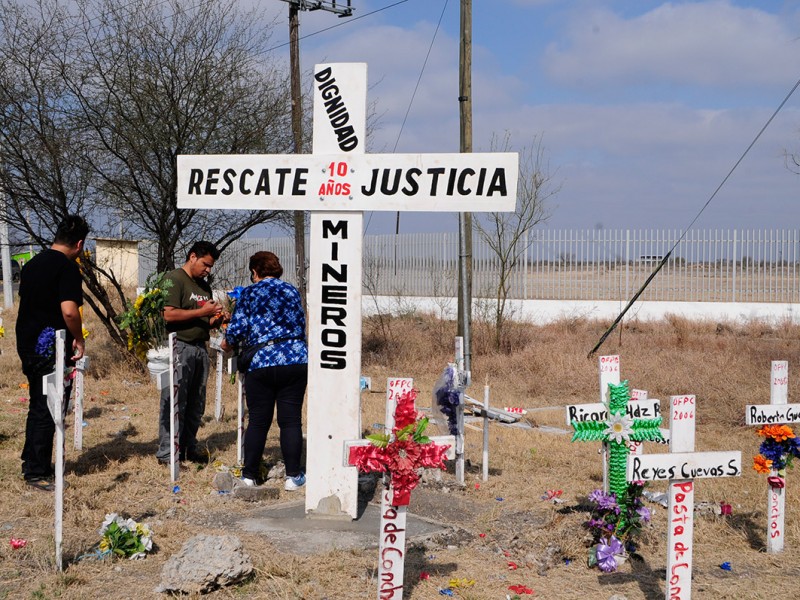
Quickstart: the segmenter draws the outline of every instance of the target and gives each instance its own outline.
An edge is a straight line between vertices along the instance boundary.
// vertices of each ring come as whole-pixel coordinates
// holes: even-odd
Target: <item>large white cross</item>
[[[746,425],[773,425],[800,422],[800,404],[788,404],[788,361],[772,361],[771,366],[770,395],[770,405],[746,405]],[[768,517],[767,538],[767,553],[779,553],[784,549],[785,521],[785,487],[776,485],[769,485],[767,513]],[[778,469],[772,469],[771,477],[778,477]]]
[[[367,69],[364,63],[316,64],[313,74],[314,104],[313,155],[187,155],[178,157],[177,204],[184,209],[312,210],[310,232],[310,262],[307,305],[309,359],[306,512],[328,516],[342,515],[357,516],[357,473],[339,460],[344,442],[361,436],[360,413],[362,251],[363,211],[440,211],[445,212],[514,211],[516,202],[518,162],[516,153],[436,154],[365,154],[366,126]]]
[[[627,481],[646,481],[669,480],[668,521],[668,551],[666,577],[666,600],[689,600],[691,596],[694,508],[694,479],[705,477],[741,476],[741,451],[694,452],[695,440],[696,400],[694,394],[670,397],[670,453],[628,456]]]

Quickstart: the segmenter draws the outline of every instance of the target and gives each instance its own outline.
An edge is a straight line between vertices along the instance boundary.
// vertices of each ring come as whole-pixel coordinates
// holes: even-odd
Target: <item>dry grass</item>
[[[89,321],[92,370],[87,382],[84,452],[72,451],[72,430],[68,429],[66,477],[72,486],[65,493],[64,574],[54,572],[51,495],[26,488],[19,473],[27,398],[14,348],[13,314],[4,313],[7,336],[0,340],[0,367],[6,375],[0,385],[0,598],[154,598],[162,564],[197,532],[222,533],[222,515],[243,514],[254,507],[211,492],[212,467],[183,470],[178,494],[173,493],[165,469],[155,463],[158,397],[153,386],[104,341],[99,324]],[[407,598],[434,599],[451,578],[475,579],[475,586],[456,590],[463,599],[505,598],[509,585],[521,583],[535,589],[539,598],[607,598],[617,592],[629,598],[662,598],[666,550],[666,511],[658,509],[643,541],[642,560],[630,561],[617,574],[605,575],[585,567],[583,498],[601,481],[596,444],[570,444],[568,435],[491,425],[491,478],[479,486],[482,434],[467,431],[468,482],[464,490],[425,484],[412,499],[412,511],[448,520],[464,532],[409,548],[406,570]],[[774,589],[791,589],[800,570],[792,559],[800,542],[797,489],[793,473],[788,478],[786,552],[775,556],[764,553],[766,484],[748,465],[759,444],[752,427],[744,427],[744,404],[769,402],[769,361],[781,359],[797,366],[799,328],[793,325],[695,323],[672,317],[661,323],[631,322],[606,342],[602,354],[621,354],[623,376],[655,398],[693,392],[698,398],[697,450],[742,450],[744,469],[742,478],[698,481],[695,501],[733,504],[733,517],[698,515],[695,526],[694,591],[696,598],[770,598]],[[595,401],[599,394],[596,361],[585,356],[603,332],[603,324],[578,319],[540,326],[519,323],[510,329],[504,353],[492,352],[493,332],[483,323],[474,323],[473,397],[482,398],[484,382],[489,382],[493,405],[525,406],[533,423],[564,428],[564,404]],[[212,594],[220,598],[375,598],[375,550],[332,552],[312,559],[282,554],[263,536],[236,531],[257,566],[257,578],[241,587]],[[411,313],[403,318],[364,321],[364,371],[379,389],[388,376],[414,376],[424,406],[441,369],[452,359],[454,324]],[[99,562],[82,556],[92,551],[104,513],[115,511],[152,523],[158,549],[144,561]],[[221,424],[213,421],[213,383],[211,379],[207,417],[199,438],[227,465],[235,461],[234,388],[223,386],[228,415]],[[383,394],[364,394],[362,423],[383,422]],[[539,499],[545,489],[563,489],[564,504],[552,505]],[[276,427],[268,439],[267,460],[279,458]],[[14,551],[8,542],[10,536],[28,539],[28,547]],[[555,558],[546,570],[537,565],[549,550]],[[724,560],[733,564],[731,573],[718,568]],[[430,580],[420,581],[422,570],[431,574]],[[509,560],[520,566],[510,572]]]

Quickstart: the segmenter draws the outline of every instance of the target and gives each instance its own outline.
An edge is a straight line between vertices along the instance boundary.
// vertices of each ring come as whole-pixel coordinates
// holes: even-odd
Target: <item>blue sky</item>
[[[530,145],[541,136],[553,182],[561,188],[549,203],[549,228],[685,228],[693,219],[800,77],[800,1],[728,1],[674,2],[591,0],[473,0],[473,89],[474,151],[488,151],[493,136],[508,132],[516,149]],[[305,71],[318,62],[368,62],[370,100],[380,118],[369,147],[376,152],[456,152],[459,146],[458,81],[459,0],[353,0],[356,19],[342,19],[323,11],[301,12],[301,66]],[[705,228],[787,228],[800,226],[800,177],[786,168],[785,152],[800,152],[800,90],[793,95],[694,226]],[[402,213],[400,232],[457,231],[456,216]],[[270,0],[263,7],[278,20],[273,40],[277,45],[288,40],[288,3]],[[394,232],[395,213],[367,213],[368,234]],[[431,52],[412,105],[411,99],[429,48]],[[274,50],[288,60],[288,45]]]

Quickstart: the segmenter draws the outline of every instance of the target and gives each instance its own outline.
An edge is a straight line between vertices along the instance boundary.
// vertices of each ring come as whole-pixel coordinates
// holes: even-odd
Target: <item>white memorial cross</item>
[[[170,478],[173,483],[177,481],[179,477],[179,443],[180,417],[178,399],[178,392],[181,372],[180,365],[178,358],[177,341],[177,334],[173,332],[168,335],[168,343],[170,360],[169,365],[168,376],[170,395],[170,438],[172,441],[170,449]],[[163,374],[159,379],[163,382],[164,379]]]
[[[228,372],[236,378],[237,388],[237,465],[243,465],[244,455],[244,418],[245,408],[244,373],[238,373],[238,368],[236,356],[233,356],[228,359]]]
[[[456,212],[511,211],[515,210],[519,159],[515,153],[413,154],[365,154],[367,77],[366,63],[317,64],[313,71],[314,110],[313,155],[178,155],[177,207],[194,209],[311,210],[308,312],[308,396],[306,513],[357,517],[357,474],[337,460],[344,442],[360,436],[361,307],[363,214],[362,210]]]
[[[773,425],[800,422],[800,404],[788,404],[788,361],[772,361],[771,366],[770,395],[770,405],[746,405],[746,425]],[[779,478],[784,485],[769,485],[767,514],[768,516],[767,553],[777,553],[782,551],[784,547],[785,497],[785,478]],[[778,470],[773,468],[770,479],[777,482],[779,477]]]
[[[66,334],[65,330],[58,330],[55,334],[55,369],[53,373],[43,376],[42,381],[49,411],[55,423],[55,471],[54,526],[55,556],[56,566],[59,571],[63,570],[62,559],[63,517],[64,469],[65,437],[64,404],[64,394],[65,346]]]
[[[642,455],[644,452],[644,442],[642,441],[629,440],[630,455]],[[641,390],[635,389],[631,391],[631,402],[646,401],[649,399],[649,393],[645,390]],[[654,443],[669,445],[669,428],[659,428],[662,440],[655,440]]]
[[[74,449],[78,451],[82,451],[83,435],[83,416],[85,389],[84,386],[85,373],[88,368],[89,360],[89,356],[84,356],[75,362],[74,377]]]
[[[620,357],[617,355],[599,356],[600,403],[596,403],[566,406],[566,419],[567,425],[571,426],[574,421],[582,422],[589,421],[607,421],[609,417],[608,407],[609,401],[609,384],[620,385]],[[639,419],[651,419],[660,417],[660,400],[652,399],[627,404],[627,415],[632,418]],[[603,488],[604,492],[609,492],[608,461],[608,442],[602,442],[602,458]]]
[[[395,598],[402,599],[403,593],[406,524],[407,520],[407,505],[395,505],[393,486],[389,484],[381,493],[381,505],[378,582],[378,600]],[[413,390],[413,378],[388,378],[386,388],[386,408],[384,430],[390,436],[395,425],[395,414],[399,398]],[[348,468],[354,470],[351,449],[372,445],[369,440],[345,441],[343,464]],[[429,441],[438,446],[448,445],[446,457],[451,460],[455,455],[454,450],[455,436],[433,436]],[[386,477],[391,478],[392,473],[387,473]]]
[[[650,481],[669,480],[667,565],[666,574],[666,600],[689,600],[691,596],[694,508],[694,478],[741,476],[741,451],[694,452],[695,440],[696,401],[694,394],[670,397],[670,453],[628,456],[627,481]]]
[[[224,413],[224,407],[222,403],[222,398],[224,359],[223,352],[220,344],[223,338],[222,334],[220,333],[211,337],[209,342],[209,346],[216,351],[215,378],[215,406],[214,415],[215,421],[219,422],[223,419]]]

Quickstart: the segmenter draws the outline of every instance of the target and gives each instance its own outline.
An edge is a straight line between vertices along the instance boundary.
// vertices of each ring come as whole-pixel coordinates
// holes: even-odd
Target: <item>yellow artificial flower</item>
[[[144,301],[144,295],[139,295],[136,299],[134,303],[134,308],[139,312]]]
[[[5,335],[5,328],[2,326],[0,326],[0,338],[3,338]]]
[[[146,359],[146,355],[149,348],[148,344],[140,341],[136,344],[135,349],[135,354],[143,363]]]

